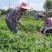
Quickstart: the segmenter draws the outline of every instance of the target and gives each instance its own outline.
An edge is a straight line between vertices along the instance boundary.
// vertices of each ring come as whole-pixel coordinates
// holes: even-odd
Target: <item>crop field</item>
[[[5,16],[1,16],[0,19],[0,52],[52,52],[52,37],[50,36],[47,37],[47,36],[40,33],[39,31],[41,26],[43,22],[44,21],[36,20],[35,20],[31,17],[25,18],[27,17],[21,18],[21,20],[24,25],[24,27],[21,27],[18,23],[17,26],[18,34],[13,34],[8,28],[5,21]]]

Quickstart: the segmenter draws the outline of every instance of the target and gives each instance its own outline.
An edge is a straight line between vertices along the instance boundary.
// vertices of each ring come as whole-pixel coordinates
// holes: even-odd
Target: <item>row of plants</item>
[[[38,36],[38,33],[41,26],[43,22],[44,21],[38,21],[40,20],[35,21],[29,20],[30,21],[26,21],[22,20],[22,21],[24,25],[23,29],[20,25],[17,25],[18,33],[19,34],[13,34],[8,28],[5,21],[5,18],[1,17],[3,18],[0,18],[0,52],[52,52],[52,37],[50,36],[46,37],[48,36],[41,36],[43,37]]]

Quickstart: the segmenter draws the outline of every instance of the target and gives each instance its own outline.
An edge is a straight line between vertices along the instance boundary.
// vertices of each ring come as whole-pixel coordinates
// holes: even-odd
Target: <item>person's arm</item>
[[[52,25],[51,27],[47,28],[44,30],[44,35],[46,31],[50,29],[52,29]]]
[[[40,29],[40,33],[44,28],[45,24],[43,23],[42,27]]]
[[[22,26],[24,26],[22,22],[19,20],[17,20],[17,23]]]

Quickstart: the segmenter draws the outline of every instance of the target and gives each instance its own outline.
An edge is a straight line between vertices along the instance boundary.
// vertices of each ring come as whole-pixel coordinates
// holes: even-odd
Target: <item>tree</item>
[[[0,18],[1,16],[1,8],[0,10]]]
[[[43,6],[46,12],[48,12],[52,11],[52,0],[45,0],[44,5],[45,6]]]
[[[6,10],[2,9],[1,10],[1,15],[5,15],[13,8],[11,8]]]

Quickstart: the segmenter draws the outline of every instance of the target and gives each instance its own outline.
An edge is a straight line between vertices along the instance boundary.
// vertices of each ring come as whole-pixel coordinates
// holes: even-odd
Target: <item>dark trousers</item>
[[[13,23],[6,19],[6,23],[10,31],[12,31],[16,34],[17,34],[17,30],[15,25]]]
[[[48,37],[50,33],[51,35],[52,33],[52,29],[49,29],[45,31],[45,33]],[[44,29],[40,32],[43,34],[44,34],[44,30],[46,29]]]

